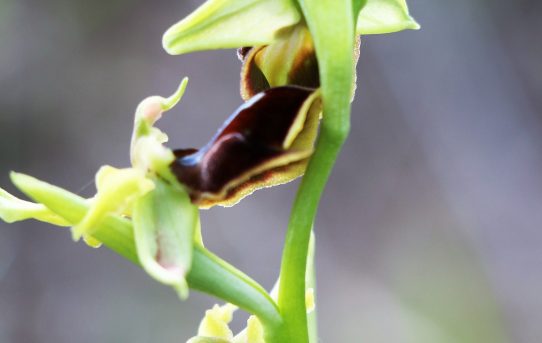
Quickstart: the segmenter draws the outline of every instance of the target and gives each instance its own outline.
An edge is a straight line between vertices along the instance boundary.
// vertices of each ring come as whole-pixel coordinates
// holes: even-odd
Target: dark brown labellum
[[[284,168],[295,168],[297,163],[308,158],[312,152],[313,139],[317,129],[320,107],[314,90],[300,87],[285,86],[270,89],[253,97],[234,112],[207,145],[200,149],[185,149],[175,151],[176,159],[170,168],[178,180],[187,187],[193,201],[203,207],[209,207],[215,204],[231,205],[257,188],[269,186],[268,182],[281,183],[290,181],[282,177],[281,182],[273,182],[274,173],[285,172]],[[312,118],[310,128],[313,132],[309,138],[302,131],[309,117],[316,118],[316,125]],[[296,138],[304,136],[302,144],[296,144]],[[298,171],[295,177],[303,173]]]

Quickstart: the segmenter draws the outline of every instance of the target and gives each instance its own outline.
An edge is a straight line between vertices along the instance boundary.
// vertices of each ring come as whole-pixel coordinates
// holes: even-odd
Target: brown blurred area
[[[506,1],[449,1],[409,0],[411,11],[423,30],[363,38],[358,73],[358,93],[353,105],[352,131],[323,198],[317,222],[318,308],[321,342],[400,343],[537,343],[542,341],[542,20],[542,3],[532,0]],[[133,111],[140,100],[151,94],[169,95],[183,76],[191,77],[184,100],[159,123],[170,136],[171,147],[202,146],[241,101],[238,92],[239,64],[234,51],[219,51],[172,57],[161,49],[161,35],[170,25],[194,9],[201,1],[165,1],[0,0],[0,186],[15,192],[8,179],[10,169],[27,173],[87,196],[95,192],[91,183],[99,165],[128,166],[128,151]],[[129,342],[183,342],[195,333],[200,317],[215,300],[195,292],[182,304],[171,290],[154,282],[141,270],[103,248],[96,250],[72,242],[66,231],[31,221],[12,225],[0,223],[0,343]],[[202,213],[204,236],[210,248],[270,288],[278,275],[280,252],[291,203],[297,183],[255,193],[232,209],[212,209]]]

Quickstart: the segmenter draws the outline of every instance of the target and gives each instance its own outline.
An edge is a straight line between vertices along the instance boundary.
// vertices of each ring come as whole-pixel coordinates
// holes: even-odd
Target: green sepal
[[[133,211],[133,218],[134,234],[138,256],[141,263],[146,272],[158,281],[173,287],[183,300],[188,296],[188,285],[185,278],[192,266],[192,260],[194,237],[198,223],[198,210],[196,206],[192,205],[186,192],[179,187],[167,184],[161,180],[154,181],[157,188],[135,201]]]
[[[61,188],[39,180],[33,177],[23,174],[12,172],[10,175],[13,183],[18,188],[36,202],[41,203],[57,215],[62,218],[71,225],[75,225],[81,221],[90,208],[89,201],[79,196]],[[102,242],[113,251],[133,262],[139,264],[134,243],[133,230],[130,221],[117,215],[107,214],[98,224],[93,235],[96,239]]]
[[[195,51],[266,45],[274,41],[276,35],[281,29],[297,23],[301,17],[293,0],[209,0],[184,19],[177,23],[167,30],[163,37],[163,47],[168,53],[176,55]]]
[[[17,198],[6,191],[0,188],[0,219],[8,223],[12,223],[29,219],[33,219],[59,226],[70,226],[70,224],[61,217],[57,215],[42,204],[38,204],[22,200]]]
[[[360,12],[358,17],[356,30],[357,34],[382,34],[395,32],[409,29],[418,30],[421,26],[410,16],[407,5],[406,0],[367,0]]]

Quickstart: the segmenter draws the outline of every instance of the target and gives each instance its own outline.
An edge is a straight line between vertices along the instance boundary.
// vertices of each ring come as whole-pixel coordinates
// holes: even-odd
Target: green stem
[[[279,298],[278,303],[290,336],[289,343],[307,343],[309,339],[305,303],[305,279],[310,235],[320,199],[338,154],[348,135],[350,122],[350,105],[354,68],[353,54],[354,46],[354,21],[352,0],[298,0],[312,35],[318,59],[323,103],[323,117],[320,135],[315,148],[315,152],[310,161],[294,202],[285,241],[280,275]]]
[[[210,252],[206,249],[196,244],[194,248],[192,267],[187,277],[188,284],[192,288],[214,296],[229,302],[257,316],[264,326],[266,333],[269,337],[268,343],[285,342],[282,318],[276,304],[262,286],[248,276]],[[87,200],[63,189],[23,174],[12,173],[11,177],[16,186],[34,200],[44,205],[70,223],[78,223],[89,209],[89,204]],[[115,215],[108,215],[100,224],[93,235],[106,246],[120,255],[139,265],[132,224],[129,220]]]
[[[322,132],[314,155],[300,187],[293,208],[287,232],[281,267],[278,304],[292,338],[291,342],[308,343],[308,334],[305,301],[305,279],[307,259],[307,253],[312,224],[317,210],[318,203],[335,160],[340,148],[336,139],[332,139]]]

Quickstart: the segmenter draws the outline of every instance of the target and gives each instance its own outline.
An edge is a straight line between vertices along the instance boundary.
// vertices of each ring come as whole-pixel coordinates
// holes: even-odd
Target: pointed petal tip
[[[358,18],[357,29],[357,33],[362,35],[373,34],[384,34],[397,32],[405,30],[419,30],[420,26],[410,14],[407,4],[405,0],[367,0],[367,2],[360,12]]]
[[[415,30],[419,30],[421,29],[421,25],[412,17],[410,17],[411,22],[408,28],[409,29]]]
[[[162,110],[167,111],[174,107],[182,98],[185,92],[189,78],[188,77],[184,77],[178,87],[176,91],[169,97],[163,100],[162,105]]]

